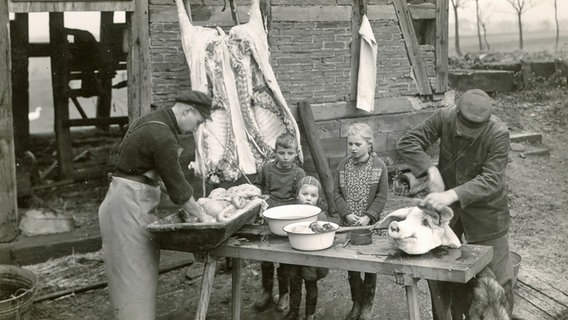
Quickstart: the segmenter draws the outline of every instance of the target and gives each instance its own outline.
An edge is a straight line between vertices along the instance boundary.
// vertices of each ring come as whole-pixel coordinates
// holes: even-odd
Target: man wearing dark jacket
[[[131,124],[121,144],[115,171],[105,198],[99,208],[99,218],[103,249],[104,262],[113,314],[116,319],[154,319],[155,315],[159,257],[159,248],[145,226],[157,220],[156,211],[160,198],[162,182],[171,200],[182,208],[186,215],[192,215],[204,220],[208,217],[193,197],[193,189],[184,176],[178,158],[181,150],[178,145],[178,135],[196,130],[198,126],[210,116],[212,99],[206,94],[194,90],[177,96],[175,105],[142,116]]]
[[[430,182],[430,192],[422,201],[438,209],[448,205],[454,210],[454,218],[451,222],[451,227],[460,239],[465,238],[466,243],[493,246],[494,256],[488,267],[494,272],[499,283],[504,287],[508,302],[508,312],[512,315],[514,278],[513,267],[509,255],[509,215],[505,177],[510,145],[508,129],[496,116],[492,115],[494,102],[483,90],[474,89],[464,92],[455,105],[438,110],[431,116],[415,128],[408,131],[397,143],[397,149],[400,156],[410,167],[414,175],[418,177],[428,175]],[[434,319],[444,319],[449,316],[450,308],[454,319],[462,319],[461,313],[467,313],[467,310],[459,310],[458,301],[452,301],[452,297],[464,297],[455,290],[462,290],[462,285],[433,281],[429,281]],[[437,168],[425,151],[440,138],[439,162]]]

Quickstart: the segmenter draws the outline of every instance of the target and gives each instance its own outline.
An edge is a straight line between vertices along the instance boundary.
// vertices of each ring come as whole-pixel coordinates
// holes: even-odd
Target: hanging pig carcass
[[[251,0],[250,18],[248,23],[233,27],[228,35],[220,28],[208,28],[192,25],[181,0],[176,0],[183,49],[190,71],[191,89],[210,93],[213,98],[212,120],[201,125],[195,135],[197,148],[194,168],[197,174],[205,179],[215,177],[225,181],[235,181],[243,174],[254,174],[264,161],[272,158],[274,145],[277,136],[286,131],[294,133],[300,146],[299,129],[280,90],[269,62],[268,41],[262,18],[258,0]],[[299,160],[303,159],[300,149]]]

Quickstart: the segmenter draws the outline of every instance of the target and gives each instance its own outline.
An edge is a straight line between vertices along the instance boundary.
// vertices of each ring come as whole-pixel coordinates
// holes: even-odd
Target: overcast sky
[[[517,28],[516,24],[517,22],[516,12],[510,4],[505,0],[479,0],[480,12],[487,12],[485,16],[487,21],[488,33],[493,29],[505,31],[512,31],[505,28],[507,22],[513,28]],[[533,2],[538,4],[527,10],[522,16],[522,20],[525,25],[527,30],[542,28],[548,26],[554,30],[555,26],[553,0],[533,0]],[[460,33],[467,33],[475,29],[475,20],[476,12],[474,0],[466,0],[466,5],[462,8],[458,9],[460,24]],[[559,25],[561,30],[568,33],[568,0],[557,0]],[[454,23],[454,14],[452,6],[450,2],[449,22],[452,26]]]

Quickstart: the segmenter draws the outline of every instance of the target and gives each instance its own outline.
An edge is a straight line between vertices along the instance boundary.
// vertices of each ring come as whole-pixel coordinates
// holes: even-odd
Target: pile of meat
[[[222,222],[234,219],[238,214],[243,212],[243,210],[253,199],[261,199],[265,208],[267,206],[260,189],[254,185],[248,184],[241,184],[241,185],[230,187],[229,189],[221,188],[217,188],[211,191],[208,197],[202,197],[197,200],[198,204],[201,205],[207,215],[214,217],[217,221]]]

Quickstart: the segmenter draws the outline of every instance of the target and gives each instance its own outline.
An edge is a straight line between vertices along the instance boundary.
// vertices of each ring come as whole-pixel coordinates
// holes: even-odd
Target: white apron
[[[157,285],[159,262],[159,248],[152,238],[152,234],[143,227],[157,220],[154,214],[160,199],[160,187],[149,185],[118,177],[113,177],[108,191],[99,209],[99,219],[102,242],[104,262],[113,313],[116,319],[133,320],[155,319]]]

